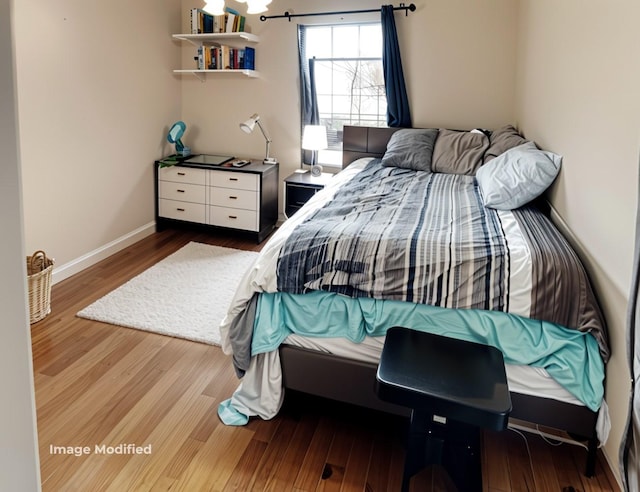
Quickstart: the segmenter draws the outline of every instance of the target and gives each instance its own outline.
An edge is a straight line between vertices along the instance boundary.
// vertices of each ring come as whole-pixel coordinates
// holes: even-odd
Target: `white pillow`
[[[522,145],[512,148],[480,167],[476,173],[476,178],[483,196],[485,206],[500,210],[509,210],[517,208],[529,202],[540,195],[552,184],[560,169],[562,157],[551,152],[539,150],[533,142],[528,142]]]

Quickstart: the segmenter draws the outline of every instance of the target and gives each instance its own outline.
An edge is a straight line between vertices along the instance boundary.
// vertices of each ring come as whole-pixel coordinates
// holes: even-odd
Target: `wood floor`
[[[216,409],[220,401],[229,397],[238,383],[228,358],[216,347],[77,318],[75,313],[192,240],[230,247],[259,250],[253,241],[169,230],[153,235],[89,269],[53,286],[51,315],[32,326],[32,339],[42,483],[45,492],[74,491],[277,491],[399,491],[404,457],[403,438],[406,428],[405,419],[291,394],[280,414],[271,421],[252,420],[246,427],[227,427],[219,422]],[[532,433],[483,433],[483,487],[485,491],[602,491],[619,490],[599,455],[596,476],[588,479],[582,475],[586,450],[569,444],[551,445]],[[412,479],[412,491],[455,490],[444,473],[432,466]],[[136,455],[128,444],[140,447]]]

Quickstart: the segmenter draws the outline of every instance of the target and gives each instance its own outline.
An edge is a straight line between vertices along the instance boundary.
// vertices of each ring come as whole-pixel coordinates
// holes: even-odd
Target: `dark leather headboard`
[[[343,152],[342,167],[345,168],[354,161],[363,157],[376,157],[381,158],[384,154],[386,150],[386,146],[392,134],[401,128],[375,127],[369,127],[349,126],[345,125],[343,136]]]

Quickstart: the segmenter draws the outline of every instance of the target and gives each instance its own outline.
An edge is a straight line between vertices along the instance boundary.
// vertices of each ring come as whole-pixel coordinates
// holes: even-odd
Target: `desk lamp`
[[[274,158],[269,156],[270,145],[272,141],[268,136],[260,122],[260,118],[258,114],[253,114],[249,119],[244,122],[240,124],[240,127],[245,133],[250,134],[254,129],[256,125],[259,127],[266,141],[266,155],[263,164],[277,164],[277,160]]]
[[[186,124],[182,121],[178,121],[173,124],[168,133],[167,138],[168,142],[175,144],[175,148],[176,154],[182,156],[186,156],[190,155],[190,148],[184,145],[181,139],[184,134],[186,130]]]

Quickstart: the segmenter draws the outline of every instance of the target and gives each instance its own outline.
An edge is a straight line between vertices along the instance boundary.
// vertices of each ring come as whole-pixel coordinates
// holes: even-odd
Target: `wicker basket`
[[[51,280],[54,260],[46,256],[45,252],[40,250],[31,255],[26,257],[28,288],[29,305],[30,309],[30,322],[31,324],[41,320],[49,314],[51,310]]]

